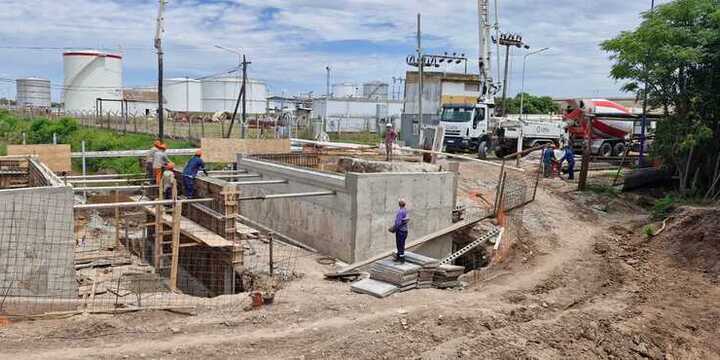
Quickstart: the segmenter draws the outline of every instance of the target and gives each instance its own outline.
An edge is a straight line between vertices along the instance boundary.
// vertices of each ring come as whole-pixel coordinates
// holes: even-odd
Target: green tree
[[[601,44],[601,48],[609,53],[612,61],[611,77],[624,82],[622,89],[636,94],[642,98],[647,84],[648,104],[664,110],[665,119],[659,122],[652,155],[675,169],[679,177],[679,190],[687,195],[703,195],[707,198],[717,198],[720,194],[719,175],[720,171],[720,91],[720,36],[720,0],[675,0],[643,14],[643,22],[635,30],[623,32],[616,37]]]
[[[523,100],[522,93],[518,93],[515,97],[506,99],[507,105],[505,113],[510,114],[520,114],[521,102],[523,109],[522,114],[547,114],[560,112],[560,108],[553,101],[551,97],[545,96],[535,96],[526,92]],[[496,103],[499,108],[503,106],[501,98],[497,98]]]

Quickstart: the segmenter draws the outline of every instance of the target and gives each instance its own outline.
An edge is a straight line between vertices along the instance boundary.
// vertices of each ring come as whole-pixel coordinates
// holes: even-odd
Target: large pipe
[[[73,188],[74,192],[81,192],[88,191],[92,192],[115,191],[132,191],[148,189],[153,189],[159,187],[156,185],[141,185],[137,186],[129,185],[127,186],[117,186],[97,187],[93,187]]]
[[[246,185],[258,185],[279,184],[285,184],[289,182],[286,180],[259,180],[261,181],[256,181],[236,182],[230,182],[230,184],[235,185],[241,186]]]
[[[175,203],[181,204],[194,203],[211,202],[215,200],[211,198],[202,198],[200,199],[194,199],[176,200],[178,201],[170,200],[140,201],[132,202],[103,203],[99,204],[90,204],[76,205],[72,208],[76,210],[107,209],[116,208],[129,208],[145,206],[162,205],[171,205]]]
[[[137,174],[114,174],[92,175],[66,176],[65,178],[69,180],[79,180],[100,179],[108,179],[123,178],[142,177],[147,175],[139,173]]]
[[[265,200],[276,199],[289,198],[310,197],[325,196],[334,195],[337,193],[334,191],[321,191],[319,192],[292,193],[280,194],[261,195],[255,196],[241,197],[237,200],[243,201],[248,200]]]
[[[261,175],[257,174],[242,174],[238,175],[214,175],[208,176],[211,178],[222,179],[241,178],[248,178],[261,177]]]
[[[67,183],[76,184],[99,183],[130,183],[150,181],[149,179],[140,178],[138,179],[108,179],[86,180],[68,180]]]

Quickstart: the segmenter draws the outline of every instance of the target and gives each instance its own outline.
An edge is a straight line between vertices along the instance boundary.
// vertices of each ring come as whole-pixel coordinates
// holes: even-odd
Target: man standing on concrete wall
[[[408,234],[408,228],[409,218],[408,213],[406,207],[406,203],[404,199],[399,199],[399,208],[396,214],[394,223],[393,228],[396,238],[396,243],[397,251],[396,255],[395,260],[401,263],[405,263],[405,244]]]
[[[386,123],[386,130],[385,137],[384,141],[386,150],[386,161],[391,161],[392,156],[393,146],[396,141],[398,135],[396,131],[391,123]]]

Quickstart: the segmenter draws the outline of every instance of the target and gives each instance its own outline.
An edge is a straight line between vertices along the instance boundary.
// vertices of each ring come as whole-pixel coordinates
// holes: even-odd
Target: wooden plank
[[[178,204],[173,208],[172,221],[172,253],[171,264],[170,285],[173,290],[177,290],[177,283],[179,260],[180,238],[180,222],[182,210],[182,204]]]
[[[232,247],[234,243],[214,233],[208,229],[191,220],[181,216],[180,223],[180,229],[182,234],[195,241],[210,247]],[[164,214],[160,217],[163,224],[172,225],[172,216],[168,214]],[[153,206],[140,206],[147,213],[155,215],[155,210]],[[138,196],[134,196],[129,198],[134,201],[138,201],[140,197]]]
[[[213,162],[232,163],[236,161],[237,154],[260,154],[283,153],[289,153],[291,149],[290,139],[237,139],[215,138],[201,138],[201,148],[203,151],[203,159],[207,162]]]
[[[489,218],[489,216],[481,218],[469,219],[461,221],[443,229],[421,237],[420,238],[410,242],[406,246],[406,250],[413,248],[435,239],[475,224],[485,219]],[[356,262],[338,271],[334,274],[328,274],[331,275],[344,274],[356,269],[373,263],[393,255],[396,250],[389,250],[380,254],[362,261]]]
[[[71,147],[67,144],[50,145],[42,144],[36,145],[7,145],[7,155],[34,155],[39,157],[40,161],[44,163],[51,170],[55,172],[69,172],[72,170],[71,165]]]

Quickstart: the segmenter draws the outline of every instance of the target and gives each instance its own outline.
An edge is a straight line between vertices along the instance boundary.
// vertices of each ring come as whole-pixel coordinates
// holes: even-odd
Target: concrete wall
[[[77,287],[74,264],[73,191],[68,187],[39,187],[17,190],[0,190],[0,292],[10,288],[8,296],[19,296],[61,298],[77,298]]]
[[[392,226],[398,206],[398,201],[401,197],[406,200],[410,218],[408,242],[446,227],[452,223],[451,213],[455,205],[455,174],[447,172],[435,173],[395,173],[347,174],[348,183],[354,188],[356,196],[355,214],[357,230],[355,236],[355,261],[365,259],[384,251],[395,248],[395,235],[389,232],[388,228]],[[451,250],[451,243],[441,242],[432,246],[427,246],[424,253],[429,256],[440,257],[448,255]]]
[[[240,197],[251,195],[308,192],[331,190],[336,191],[336,195],[328,196],[268,200],[260,201],[241,201],[240,214],[314,248],[320,252],[340,259],[346,262],[353,262],[365,259],[395,246],[394,235],[387,231],[393,221],[398,199],[402,197],[408,201],[411,219],[409,241],[451,225],[451,214],[455,204],[455,174],[447,172],[429,173],[385,173],[333,175],[276,164],[245,159],[239,157],[237,166],[263,175],[264,179],[284,179],[289,183],[278,185],[244,186],[240,188]],[[451,243],[428,246],[428,255],[441,257],[449,254]]]
[[[298,240],[322,253],[346,260],[353,258],[353,228],[351,214],[353,198],[345,186],[344,177],[246,159],[239,159],[238,167],[263,175],[263,180],[288,180],[288,184],[242,186],[238,188],[240,197],[269,194],[308,192],[331,190],[337,191],[336,195],[328,196],[285,199],[240,201],[239,213],[282,234]]]

